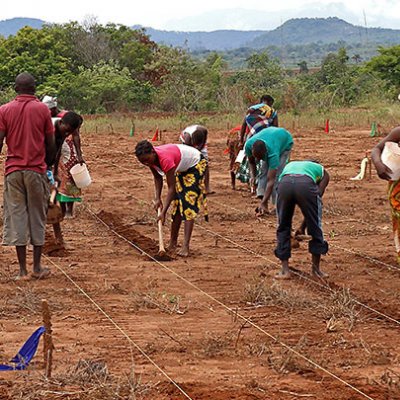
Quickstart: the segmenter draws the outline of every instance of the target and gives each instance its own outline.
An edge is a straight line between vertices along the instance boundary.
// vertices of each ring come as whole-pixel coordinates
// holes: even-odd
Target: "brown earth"
[[[344,130],[329,134],[318,131],[295,132],[293,159],[318,158],[330,172],[332,179],[324,199],[324,230],[332,248],[321,265],[331,276],[327,283],[312,280],[306,241],[293,251],[292,265],[298,273],[290,282],[275,282],[273,278],[279,267],[273,254],[275,239],[275,216],[255,219],[254,212],[257,203],[241,184],[236,192],[230,189],[227,155],[223,154],[226,132],[210,132],[212,186],[217,193],[209,198],[210,223],[198,220],[192,240],[193,257],[187,259],[175,258],[166,263],[152,260],[158,251],[155,215],[151,205],[153,186],[151,173],[136,161],[132,153],[138,137],[130,138],[128,134],[87,134],[83,136],[84,151],[94,182],[84,193],[84,205],[77,207],[75,219],[63,221],[63,231],[69,247],[63,257],[44,258],[43,263],[52,269],[52,277],[43,281],[13,281],[18,269],[13,249],[1,247],[0,292],[0,361],[5,362],[15,354],[23,342],[41,323],[40,300],[46,297],[52,311],[55,349],[53,378],[47,381],[43,376],[43,358],[40,350],[27,371],[0,373],[0,399],[7,399],[245,399],[363,399],[400,399],[399,294],[400,269],[396,266],[384,183],[375,176],[359,182],[348,180],[359,172],[361,158],[377,142],[365,131]],[[176,141],[177,133],[169,132],[163,134],[163,140]],[[293,354],[285,344],[306,358]],[[172,379],[187,395],[172,384]]]

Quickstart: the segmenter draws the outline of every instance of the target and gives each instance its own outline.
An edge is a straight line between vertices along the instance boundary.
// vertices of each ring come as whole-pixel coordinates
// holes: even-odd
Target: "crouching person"
[[[324,239],[322,229],[322,203],[321,199],[329,182],[329,173],[325,171],[323,166],[318,163],[310,161],[294,161],[287,164],[279,178],[279,183],[277,193],[277,212],[278,216],[277,243],[275,254],[282,262],[282,271],[275,277],[283,279],[290,278],[291,274],[289,266],[289,260],[291,256],[291,239],[292,221],[296,204],[298,205],[303,214],[308,233],[312,238],[309,244],[309,251],[312,255],[312,271],[313,275],[319,278],[326,278],[329,276],[320,270],[320,265],[321,255],[325,255],[328,251],[328,244]]]
[[[155,189],[155,209],[160,211],[158,219],[164,223],[168,209],[172,203],[172,222],[169,250],[174,250],[177,246],[178,235],[181,223],[184,221],[184,243],[178,255],[185,257],[189,256],[190,251],[189,247],[195,220],[202,207],[207,220],[206,196],[204,179],[207,166],[207,162],[203,155],[196,148],[182,144],[168,144],[154,147],[149,141],[143,140],[136,145],[135,152],[136,156],[141,163],[149,167],[154,177]],[[168,190],[164,205],[161,199],[164,174],[166,178]]]

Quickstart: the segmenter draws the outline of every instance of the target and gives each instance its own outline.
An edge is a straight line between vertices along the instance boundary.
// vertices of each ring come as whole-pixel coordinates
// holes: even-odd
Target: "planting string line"
[[[52,259],[45,255],[43,255],[46,259],[64,275],[78,290],[80,292],[105,316],[111,323],[128,341],[164,376],[189,400],[193,400],[159,365],[149,356],[143,351],[139,345],[134,342],[131,338],[114,320],[89,294],[74,281],[62,267],[55,263]]]
[[[256,256],[268,262],[269,264],[280,267],[280,264],[268,258],[263,255],[258,253],[253,250],[234,241],[227,237],[202,226],[201,224],[196,224],[199,228],[205,231],[209,234],[218,237],[240,249],[246,252]],[[368,305],[361,302],[356,297],[352,296],[352,300],[358,305],[363,308],[383,318],[400,326],[400,321],[392,317],[387,315],[380,311],[373,308]],[[314,285],[325,289],[332,293],[336,292],[330,287],[314,280],[294,270],[290,270],[301,279],[306,280]],[[149,205],[151,205],[148,201],[140,199],[132,195],[129,195],[134,199],[139,202],[143,202]],[[126,194],[121,189],[117,188],[112,188],[121,193]],[[350,288],[342,288],[346,289],[350,290]]]
[[[331,247],[339,249],[351,254],[353,254],[366,259],[370,261],[371,263],[384,266],[390,270],[400,271],[400,267],[394,266],[387,263],[381,261],[367,254],[360,251],[356,251],[338,246],[331,243]],[[111,165],[120,169],[128,171],[132,174],[132,170],[126,167],[118,165],[112,162],[104,161],[104,163]],[[243,213],[244,211],[230,206],[222,203],[214,199],[210,200],[226,208],[227,207],[239,212]],[[366,222],[362,221],[357,222],[363,222],[367,225],[372,226]],[[264,222],[267,223],[267,221]]]
[[[391,270],[393,270],[400,271],[400,267],[388,264],[360,251],[357,251],[345,248],[337,245],[331,244],[329,245],[332,247],[344,251],[348,253],[353,254],[366,259],[375,264],[384,266]],[[214,199],[212,199],[212,201],[224,207],[227,207],[224,204]],[[353,220],[355,219],[351,219],[348,221],[362,222],[366,224],[367,225],[372,227],[373,226],[367,223],[368,222]],[[242,212],[244,212],[239,210],[232,207],[229,207],[237,211]],[[271,224],[271,222],[267,221],[264,222],[267,223]]]
[[[267,336],[275,342],[302,359],[331,377],[335,379],[367,399],[375,400],[359,389],[332,372],[328,370],[280,340],[276,337],[261,327],[239,313],[235,310],[229,307],[196,285],[179,274],[175,271],[153,257],[134,243],[117,232],[97,215],[87,206],[85,206],[86,210],[97,220],[110,230],[113,234],[126,242],[140,252],[145,255],[160,266],[197,291],[201,293],[208,298],[236,317],[239,318]]]
[[[261,254],[258,253],[251,249],[239,244],[228,238],[220,234],[206,228],[199,224],[195,225],[212,235],[216,236],[232,244],[241,249],[262,259],[268,262],[273,265],[280,267],[280,264],[274,261],[269,259]],[[352,295],[352,300],[358,305],[400,326],[400,321],[377,310],[361,302]],[[336,292],[330,287],[314,280],[294,270],[290,271],[299,277],[315,285],[325,289],[332,293]],[[351,289],[349,288],[342,288],[345,289]]]

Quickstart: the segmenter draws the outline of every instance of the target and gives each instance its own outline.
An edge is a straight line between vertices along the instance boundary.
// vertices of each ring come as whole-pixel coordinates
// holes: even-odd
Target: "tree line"
[[[107,113],[117,111],[130,111],[153,110],[178,112],[195,111],[234,111],[242,109],[249,103],[256,101],[261,93],[270,93],[275,97],[280,108],[292,109],[296,112],[312,108],[322,109],[354,106],[369,102],[394,100],[399,92],[400,72],[400,46],[378,49],[378,55],[366,63],[350,59],[345,49],[341,48],[336,52],[327,53],[317,71],[310,72],[305,61],[299,62],[300,74],[291,74],[265,49],[247,56],[245,69],[226,73],[228,66],[222,55],[216,52],[209,53],[205,59],[200,60],[184,49],[156,44],[143,31],[116,24],[101,25],[94,19],[89,19],[80,24],[76,22],[46,25],[41,29],[23,28],[16,35],[5,38],[0,37],[0,102],[4,103],[14,96],[13,83],[16,75],[26,70],[37,78],[39,96],[47,94],[57,96],[63,107],[85,113]]]

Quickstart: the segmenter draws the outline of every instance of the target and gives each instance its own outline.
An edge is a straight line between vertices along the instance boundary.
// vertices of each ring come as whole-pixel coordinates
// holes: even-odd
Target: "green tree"
[[[12,84],[18,74],[25,71],[33,74],[39,84],[44,83],[49,76],[62,73],[69,68],[70,64],[69,59],[63,55],[63,46],[57,42],[56,38],[52,35],[51,28],[47,27],[40,30],[33,29],[29,27],[25,27],[19,31],[16,35],[4,40],[0,43],[0,87],[3,88]]]
[[[366,65],[366,70],[375,74],[380,78],[387,82],[388,86],[393,86],[399,88],[400,76],[400,44],[392,47],[387,48],[381,47],[378,50],[380,54],[369,61]]]

